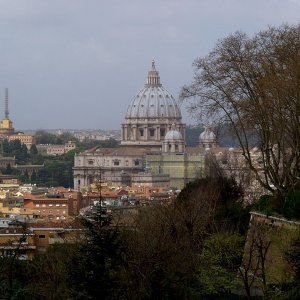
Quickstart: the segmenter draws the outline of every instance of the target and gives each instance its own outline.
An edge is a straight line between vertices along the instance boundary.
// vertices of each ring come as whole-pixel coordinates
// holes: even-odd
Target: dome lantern
[[[159,72],[156,70],[155,66],[155,62],[156,61],[152,60],[152,68],[149,72],[148,70],[148,75],[146,87],[161,87],[160,80]]]

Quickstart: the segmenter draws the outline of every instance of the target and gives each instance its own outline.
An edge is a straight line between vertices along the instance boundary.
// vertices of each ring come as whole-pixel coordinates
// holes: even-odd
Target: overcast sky
[[[300,19],[300,0],[107,0],[0,0],[0,119],[4,117],[4,97],[5,87],[9,87],[9,105],[10,117],[16,129],[115,129],[119,129],[131,98],[143,87],[153,57],[160,73],[162,85],[177,98],[181,87],[191,81],[193,74],[192,62],[198,57],[206,55],[213,47],[218,39],[222,38],[238,30],[244,31],[250,35],[266,28],[270,25],[278,26],[284,23],[297,24]],[[184,123],[189,124],[195,123],[182,107]]]

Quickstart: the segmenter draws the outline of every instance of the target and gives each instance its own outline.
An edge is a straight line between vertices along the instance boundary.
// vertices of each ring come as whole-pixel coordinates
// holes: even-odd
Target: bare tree
[[[155,204],[149,207],[142,208],[136,217],[135,224],[130,231],[127,230],[123,232],[123,239],[125,244],[128,267],[128,275],[131,279],[127,281],[134,283],[130,291],[155,291],[166,292],[183,293],[176,296],[181,299],[189,299],[185,293],[188,293],[188,288],[195,279],[199,263],[199,253],[210,230],[214,225],[214,215],[220,193],[214,182],[206,182],[201,185],[200,184],[190,185],[182,195],[171,203],[167,205],[161,205]],[[155,286],[155,290],[151,288],[151,283],[153,279],[153,274],[158,270],[163,273],[157,277],[159,277],[160,286]],[[132,294],[127,298],[136,299]],[[138,299],[143,298],[139,293]],[[153,299],[157,299],[152,295]]]
[[[269,236],[270,232],[266,224],[255,223],[251,225],[248,233],[247,240],[245,247],[244,256],[239,271],[240,279],[241,277],[248,299],[252,298],[251,297],[251,289],[255,283],[260,287],[262,282],[262,287],[265,292],[267,287],[266,268],[267,254],[269,250],[271,243]]]
[[[205,123],[207,118],[231,124],[240,146],[244,157],[249,167],[263,187],[271,192],[284,196],[288,189],[293,189],[299,184],[300,176],[300,84],[300,25],[294,26],[285,25],[279,28],[270,28],[257,34],[251,38],[240,32],[234,34],[218,42],[216,46],[207,57],[197,59],[194,63],[195,71],[194,81],[182,89],[182,99],[188,99],[192,100],[191,110]],[[256,138],[260,155],[254,158],[250,150],[252,146],[250,142],[253,134]]]

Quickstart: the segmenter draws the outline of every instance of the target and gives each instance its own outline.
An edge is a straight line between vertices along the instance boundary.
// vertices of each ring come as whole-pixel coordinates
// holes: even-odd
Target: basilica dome
[[[160,82],[160,78],[159,73],[156,69],[154,60],[150,69],[148,72],[147,81],[144,87],[134,96],[129,105],[126,113],[124,122],[122,124],[122,136],[121,145],[132,146],[148,146],[154,149],[160,149],[162,141],[164,140],[168,131],[171,131],[172,124],[174,124],[174,130],[178,131],[181,136],[184,140],[185,128],[185,124],[182,123],[182,118],[180,109],[174,97],[164,88]]]
[[[175,100],[171,94],[164,88],[160,82],[160,78],[157,70],[156,72],[154,60],[152,63],[152,69],[149,71],[147,81],[143,89],[140,90],[137,94],[131,101],[127,109],[126,118],[181,118],[181,113],[179,108]]]

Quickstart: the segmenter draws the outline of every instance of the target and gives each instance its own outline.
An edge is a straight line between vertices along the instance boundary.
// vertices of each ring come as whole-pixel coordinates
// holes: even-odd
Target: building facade
[[[74,161],[74,189],[87,189],[91,184],[99,179],[117,185],[137,186],[143,183],[148,186],[157,186],[160,180],[166,187],[165,180],[169,177],[169,187],[181,189],[189,182],[208,175],[208,162],[212,155],[218,160],[226,175],[231,176],[234,172],[246,170],[242,154],[227,148],[219,148],[217,138],[209,125],[200,135],[198,147],[187,148],[185,144],[185,125],[182,121],[181,111],[175,99],[161,84],[159,73],[156,69],[154,60],[152,65],[147,77],[147,81],[145,85],[130,102],[121,129],[121,147],[111,149],[95,148],[76,155]],[[238,160],[238,165],[234,166],[234,160]]]
[[[74,156],[74,188],[79,189],[86,188],[94,182],[97,181],[108,181],[116,185],[130,185],[132,175],[136,175],[140,172],[143,172],[145,163],[144,159],[147,149],[141,148],[135,148],[133,149],[129,147],[113,148],[94,148]]]
[[[35,144],[35,136],[27,134],[25,134],[22,132],[17,132],[19,133],[9,135],[8,138],[9,141],[20,140],[21,143],[26,145],[27,149],[30,149],[33,144]]]
[[[63,145],[53,144],[47,145],[46,151],[47,155],[62,155],[70,151],[75,149],[76,147],[76,143],[71,141],[69,141]]]
[[[46,221],[52,221],[56,222],[67,221],[77,216],[79,211],[81,207],[82,196],[80,192],[72,192],[60,193],[55,192],[55,193],[40,194],[36,195],[32,194],[23,194],[24,204],[24,208],[29,209],[36,215],[40,218]]]

